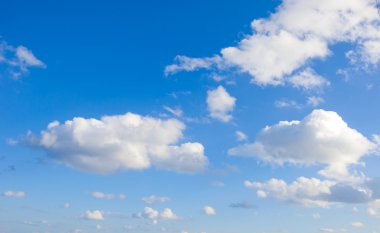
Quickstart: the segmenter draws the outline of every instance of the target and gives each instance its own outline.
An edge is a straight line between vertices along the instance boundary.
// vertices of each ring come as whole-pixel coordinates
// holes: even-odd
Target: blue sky
[[[63,1],[3,1],[0,11],[1,28],[0,41],[0,233],[43,232],[71,233],[78,232],[122,232],[217,233],[338,232],[373,233],[380,232],[380,175],[378,170],[380,149],[379,99],[380,19],[374,0],[324,1],[287,0],[279,1],[134,1]]]

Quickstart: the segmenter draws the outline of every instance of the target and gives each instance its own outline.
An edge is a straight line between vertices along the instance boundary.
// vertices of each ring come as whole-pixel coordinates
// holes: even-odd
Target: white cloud
[[[295,101],[291,100],[279,100],[275,101],[275,107],[280,108],[293,108],[297,109],[301,108],[301,105]]]
[[[319,110],[315,110],[301,121],[282,121],[275,125],[265,127],[257,136],[255,142],[236,147],[229,150],[229,155],[238,155],[253,156],[263,161],[281,165],[285,163],[309,165],[320,164],[328,165],[319,173],[323,176],[337,180],[346,181],[357,181],[362,179],[362,175],[349,170],[349,166],[358,164],[363,156],[373,152],[376,145],[354,129],[350,128],[337,113],[331,111]]]
[[[231,112],[235,109],[236,98],[231,96],[225,89],[224,87],[220,86],[213,90],[209,90],[207,93],[207,101],[208,109],[212,118],[219,120],[223,122],[229,122],[232,118]]]
[[[374,200],[373,202],[369,203],[369,208],[368,206],[367,213],[371,216],[376,217],[380,217],[380,199],[376,199],[378,200]]]
[[[297,88],[301,88],[306,90],[310,90],[316,88],[322,88],[323,86],[327,86],[331,83],[321,76],[317,75],[312,69],[308,68],[306,68],[306,69],[293,76],[289,78],[289,83],[293,86]]]
[[[86,211],[84,215],[82,216],[86,219],[91,220],[104,220],[104,218],[102,212],[98,210],[93,210],[95,211]]]
[[[168,197],[163,196],[159,197],[161,196],[150,195],[152,196],[144,197],[141,199],[146,203],[150,204],[157,203],[163,203],[168,201],[171,199]]]
[[[316,86],[327,85],[326,81],[319,76],[308,72],[306,68],[306,73],[294,76],[298,71],[310,66],[310,61],[324,59],[333,53],[328,48],[339,43],[347,43],[352,46],[355,59],[365,65],[378,63],[380,59],[380,46],[379,19],[376,5],[374,0],[349,0],[345,1],[313,0],[309,1],[299,0],[283,0],[281,5],[267,18],[257,19],[252,22],[252,34],[247,36],[235,46],[222,49],[220,57],[216,56],[209,58],[187,58],[186,62],[177,58],[176,64],[168,66],[165,73],[168,74],[167,70],[194,70],[204,68],[209,69],[224,70],[228,68],[235,68],[252,76],[252,81],[260,85],[278,85],[288,83],[308,89]],[[213,61],[216,57],[218,61]]]
[[[70,208],[70,203],[65,203],[64,202],[63,207],[67,209],[68,208]]]
[[[307,98],[307,104],[311,106],[315,107],[323,103],[324,101],[325,100],[321,97],[313,96],[311,96]]]
[[[360,222],[352,222],[351,225],[352,226],[356,228],[360,228],[364,227],[364,224]]]
[[[181,108],[177,107],[173,108],[166,106],[163,107],[163,108],[170,113],[177,117],[181,117],[183,114],[183,112]]]
[[[204,148],[202,144],[195,142],[188,142],[180,144],[178,142],[183,136],[184,124],[176,119],[171,119],[163,120],[151,117],[146,117],[131,113],[122,115],[104,116],[100,120],[92,118],[88,119],[79,117],[69,120],[62,124],[56,121],[49,124],[46,130],[42,131],[39,138],[29,133],[26,140],[30,145],[45,150],[50,158],[74,168],[81,170],[99,173],[108,173],[120,170],[140,170],[148,168],[152,166],[167,170],[189,173],[199,172],[203,170],[208,162],[207,158],[204,154]]]
[[[247,135],[241,131],[236,131],[235,134],[237,140],[240,141],[247,141],[248,139]]]
[[[277,179],[272,179],[267,182],[263,183],[246,181],[244,185],[248,188],[256,189],[260,192],[257,193],[259,197],[263,198],[270,197],[283,201],[301,204],[305,206],[310,206],[327,207],[331,204],[329,202],[323,199],[323,196],[331,194],[330,189],[331,186],[335,185],[335,183],[330,181],[322,181],[318,179],[313,178],[309,179],[304,177],[300,177],[295,181],[291,184],[288,185],[285,181]]]
[[[216,215],[216,212],[214,208],[210,206],[204,206],[203,209],[203,213],[210,216],[212,215]]]
[[[151,220],[152,224],[157,224],[159,219],[168,220],[174,220],[178,218],[176,214],[170,209],[169,208],[165,208],[162,212],[159,211],[149,207],[145,207],[144,210],[144,212],[136,214],[134,214],[135,219],[136,218],[140,218],[147,219]]]
[[[117,194],[119,195],[111,194],[107,194],[100,192],[93,192],[92,191],[91,196],[97,199],[106,199],[110,200],[117,199],[122,200],[126,199],[126,198],[125,194]]]
[[[4,193],[3,191],[3,196],[8,197],[18,198],[22,198],[26,197],[26,193],[25,192],[17,191],[5,191]]]
[[[222,59],[218,56],[216,56],[209,58],[192,58],[185,56],[176,56],[175,60],[176,64],[173,64],[165,67],[165,74],[166,76],[172,74],[182,71],[195,71],[201,69],[209,69],[216,65],[217,67],[219,63],[220,63]]]
[[[4,65],[9,75],[13,78],[17,79],[26,74],[29,73],[29,67],[45,68],[47,66],[33,54],[31,50],[30,50],[24,46],[15,47],[8,44],[0,38],[0,64]]]

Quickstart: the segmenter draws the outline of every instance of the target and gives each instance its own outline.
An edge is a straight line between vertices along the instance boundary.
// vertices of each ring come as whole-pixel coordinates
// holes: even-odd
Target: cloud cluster
[[[108,173],[120,170],[139,170],[146,169],[152,166],[162,169],[180,172],[191,173],[202,171],[208,163],[208,159],[204,154],[204,148],[202,144],[195,142],[178,143],[183,136],[184,124],[176,119],[169,119],[163,120],[151,117],[146,117],[131,113],[122,115],[104,116],[100,119],[86,118],[77,117],[62,124],[56,121],[49,124],[46,130],[42,131],[39,137],[29,133],[26,138],[28,145],[33,146],[46,151],[50,158],[74,168],[81,170],[98,173]]]
[[[144,210],[144,212],[135,214],[134,213],[133,217],[138,218],[147,219],[151,220],[152,224],[157,224],[159,219],[166,220],[174,220],[178,218],[176,214],[169,208],[165,208],[162,212],[159,211],[149,207],[145,207]]]
[[[207,104],[210,115],[213,118],[223,122],[228,122],[233,119],[232,118],[231,112],[235,109],[236,98],[231,96],[225,89],[223,86],[218,86],[217,88],[213,90],[209,90],[207,93]]]
[[[317,59],[324,59],[332,54],[331,46],[340,43],[351,43],[351,49],[347,53],[350,62],[366,66],[376,64],[380,61],[380,46],[379,19],[375,0],[356,0],[340,1],[318,0],[307,1],[299,0],[283,0],[277,10],[267,18],[254,20],[251,25],[253,33],[242,40],[235,46],[222,49],[220,54],[209,58],[191,58],[183,56],[177,56],[175,64],[166,67],[165,74],[175,73],[182,70],[187,71],[202,69],[210,69],[221,70],[233,67],[252,76],[252,81],[260,85],[280,85],[288,83],[293,86],[308,89],[328,85],[327,81],[315,73],[310,67],[310,61]]]
[[[44,68],[47,66],[33,54],[31,50],[23,46],[19,46],[15,47],[8,44],[0,38],[0,63],[1,67],[5,69],[6,73],[7,73],[13,78],[18,79],[23,75],[29,73],[29,68],[33,67],[40,68]]]
[[[349,170],[350,166],[360,163],[362,157],[371,153],[376,148],[376,144],[365,137],[354,129],[350,128],[344,120],[335,112],[322,110],[314,110],[311,114],[307,116],[301,121],[282,121],[275,125],[264,127],[257,136],[255,142],[242,145],[229,150],[229,155],[235,155],[252,156],[266,162],[281,165],[285,163],[307,165],[323,164],[327,166],[319,172],[323,176],[341,181],[358,181],[363,178],[361,174]]]

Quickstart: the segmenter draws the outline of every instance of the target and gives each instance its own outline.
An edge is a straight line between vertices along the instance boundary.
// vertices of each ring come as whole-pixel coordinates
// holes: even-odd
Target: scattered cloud
[[[329,47],[341,43],[348,43],[353,47],[349,51],[350,62],[365,67],[376,64],[380,61],[380,41],[378,12],[373,0],[350,0],[337,3],[333,1],[310,1],[306,2],[302,0],[283,0],[281,4],[273,14],[266,18],[256,19],[251,23],[253,34],[248,35],[235,46],[223,48],[218,56],[202,58],[191,58],[183,56],[177,56],[174,64],[166,67],[165,74],[170,74],[180,71],[191,71],[201,69],[207,69],[215,72],[234,68],[241,72],[248,73],[252,78],[252,82],[261,85],[281,85],[288,83],[296,87],[307,89],[328,85],[327,81],[309,68],[311,61],[325,59],[333,54]]]
[[[85,219],[92,220],[104,220],[103,214],[102,212],[98,210],[93,210],[95,211],[86,211],[83,216]]]
[[[3,196],[7,197],[18,198],[22,198],[26,197],[26,193],[21,191],[5,191],[4,193],[3,191]]]
[[[278,100],[276,101],[275,102],[275,107],[280,108],[291,108],[300,109],[302,106],[300,104],[293,100]]]
[[[19,79],[21,76],[29,73],[29,68],[35,67],[36,68],[44,68],[47,66],[33,54],[31,50],[22,45],[15,47],[10,45],[6,42],[0,38],[0,66],[4,67],[6,73],[15,79]]]
[[[212,118],[219,120],[223,122],[228,122],[233,119],[232,118],[231,112],[235,109],[236,98],[231,96],[225,89],[224,87],[220,86],[217,87],[217,88],[213,90],[209,90],[207,93],[207,100],[208,110]]]
[[[146,169],[152,166],[162,169],[186,173],[202,172],[209,161],[204,154],[204,148],[202,144],[195,142],[189,142],[178,144],[178,141],[183,138],[183,131],[186,127],[182,122],[175,119],[168,119],[164,120],[151,117],[146,117],[131,113],[122,115],[105,116],[100,119],[77,117],[62,124],[57,121],[52,122],[48,125],[47,129],[41,132],[40,136],[35,136],[29,132],[26,138],[26,143],[30,146],[44,150],[50,158],[74,168],[81,170],[98,173],[108,173],[120,170],[139,170]]]
[[[323,164],[328,165],[319,172],[323,176],[337,180],[344,181],[357,181],[362,180],[363,175],[354,171],[350,171],[349,166],[359,164],[362,157],[373,152],[375,148],[375,144],[354,129],[350,128],[337,113],[331,111],[319,110],[314,110],[311,114],[307,116],[301,121],[282,121],[275,125],[271,126],[266,126],[257,136],[255,142],[242,145],[229,150],[229,154],[233,156],[239,155],[248,156],[252,156],[269,163],[281,165],[285,163],[306,165]]]
[[[149,207],[145,207],[144,210],[144,212],[132,215],[134,216],[132,217],[138,218],[147,219],[151,220],[152,224],[157,224],[159,219],[166,220],[174,220],[178,218],[176,214],[170,209],[169,208],[165,208],[162,212],[159,211]]]
[[[235,203],[231,203],[229,206],[230,208],[234,208],[249,209],[255,208],[256,207],[252,204],[248,202],[239,202]]]
[[[204,206],[203,209],[203,213],[210,216],[212,215],[216,215],[216,212],[214,208],[210,206]]]
[[[126,195],[124,194],[117,194],[119,195],[111,194],[107,194],[100,192],[93,192],[92,191],[91,196],[97,199],[106,199],[111,200],[115,199],[124,200],[126,199]]]
[[[236,131],[235,134],[237,140],[240,141],[247,141],[248,139],[247,135],[241,131]]]
[[[360,222],[353,222],[352,221],[351,226],[356,228],[360,228],[364,227],[364,224]]]
[[[167,106],[162,107],[168,112],[172,114],[177,117],[179,117],[183,116],[183,112],[181,108],[179,107],[172,108]]]
[[[163,196],[159,196],[151,195],[152,196],[144,197],[141,199],[146,203],[150,204],[157,203],[163,203],[171,200],[169,199],[171,198]]]
[[[324,99],[321,97],[313,96],[311,96],[307,98],[307,104],[313,107],[317,107],[318,106],[324,102]]]

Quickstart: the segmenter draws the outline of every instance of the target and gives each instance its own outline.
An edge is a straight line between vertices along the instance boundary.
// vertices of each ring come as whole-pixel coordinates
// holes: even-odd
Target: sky
[[[0,169],[0,233],[103,233],[158,233],[312,233],[325,232],[380,233],[380,202],[380,90],[380,16],[375,0],[265,0],[123,1],[46,1],[4,0],[0,8]]]

